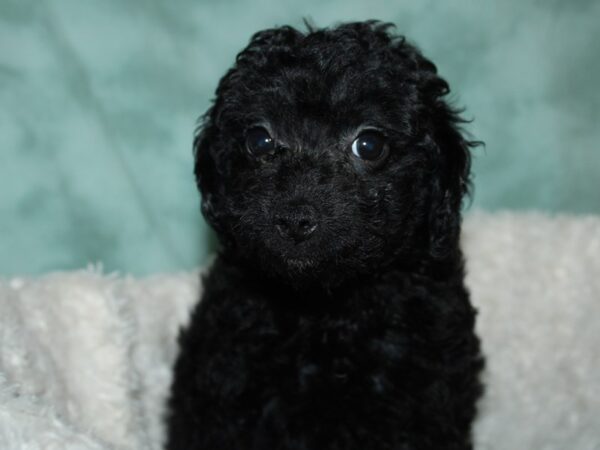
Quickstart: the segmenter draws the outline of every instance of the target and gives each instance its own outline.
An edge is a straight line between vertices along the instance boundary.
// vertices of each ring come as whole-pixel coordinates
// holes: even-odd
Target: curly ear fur
[[[194,172],[197,186],[201,194],[201,211],[206,220],[213,228],[218,233],[221,228],[218,213],[218,209],[214,203],[217,202],[222,190],[222,184],[218,182],[219,175],[212,147],[218,131],[213,123],[211,116],[214,108],[210,108],[204,116],[204,120],[197,128],[193,143],[195,161],[194,168]]]
[[[435,259],[442,259],[457,249],[460,230],[462,199],[469,195],[471,186],[470,178],[471,158],[470,149],[481,142],[466,140],[461,125],[468,122],[460,117],[461,110],[453,108],[445,98],[451,92],[448,83],[438,75],[436,65],[421,55],[417,49],[401,38],[396,47],[396,53],[400,55],[401,61],[414,71],[414,81],[420,94],[426,120],[422,125],[424,148],[431,148],[435,158],[434,169],[434,176],[431,187],[431,204],[429,222],[429,234],[430,254]]]
[[[464,138],[459,126],[464,121],[458,116],[458,112],[450,108],[443,100],[438,100],[438,114],[434,119],[434,140],[439,153],[437,176],[432,188],[432,203],[429,228],[430,232],[430,247],[431,255],[435,258],[442,258],[455,250],[458,244],[460,229],[462,203],[464,196],[470,194],[470,171],[471,161],[470,148],[478,144],[477,142],[469,141]]]

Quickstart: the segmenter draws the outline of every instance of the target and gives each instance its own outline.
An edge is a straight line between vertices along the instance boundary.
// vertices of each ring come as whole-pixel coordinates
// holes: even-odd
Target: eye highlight
[[[263,127],[257,126],[249,129],[246,133],[246,147],[250,154],[258,157],[270,154],[277,148],[275,140],[270,135],[268,131]]]
[[[359,134],[357,138],[353,142],[351,146],[352,152],[354,155],[363,160],[371,162],[377,161],[382,159],[386,156],[388,149],[386,138],[379,132],[375,130],[366,130]]]

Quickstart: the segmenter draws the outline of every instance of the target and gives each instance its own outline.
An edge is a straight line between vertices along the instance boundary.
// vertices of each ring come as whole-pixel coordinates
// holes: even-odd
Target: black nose
[[[275,216],[275,226],[282,237],[292,238],[295,242],[300,242],[309,239],[316,229],[318,224],[317,214],[314,208],[309,205],[300,205],[296,206],[289,206]]]

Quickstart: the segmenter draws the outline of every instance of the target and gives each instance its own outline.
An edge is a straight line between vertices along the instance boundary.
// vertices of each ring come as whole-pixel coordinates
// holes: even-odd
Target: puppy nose
[[[309,239],[316,229],[318,223],[316,210],[310,205],[300,205],[298,206],[290,206],[275,216],[275,226],[282,237],[287,237],[292,239],[296,242],[300,242]]]

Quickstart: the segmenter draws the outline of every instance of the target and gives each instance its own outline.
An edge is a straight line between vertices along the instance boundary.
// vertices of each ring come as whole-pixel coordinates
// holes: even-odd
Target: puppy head
[[[195,171],[202,198],[202,213],[220,237],[225,254],[250,268],[293,284],[337,284],[361,276],[371,276],[398,262],[410,264],[419,258],[442,259],[457,251],[461,202],[469,183],[469,143],[461,136],[459,115],[444,100],[449,85],[437,75],[435,66],[414,47],[390,32],[391,25],[374,22],[348,23],[329,29],[309,30],[306,34],[287,26],[255,33],[247,47],[238,54],[235,64],[220,81],[213,106],[207,112],[195,138]]]

